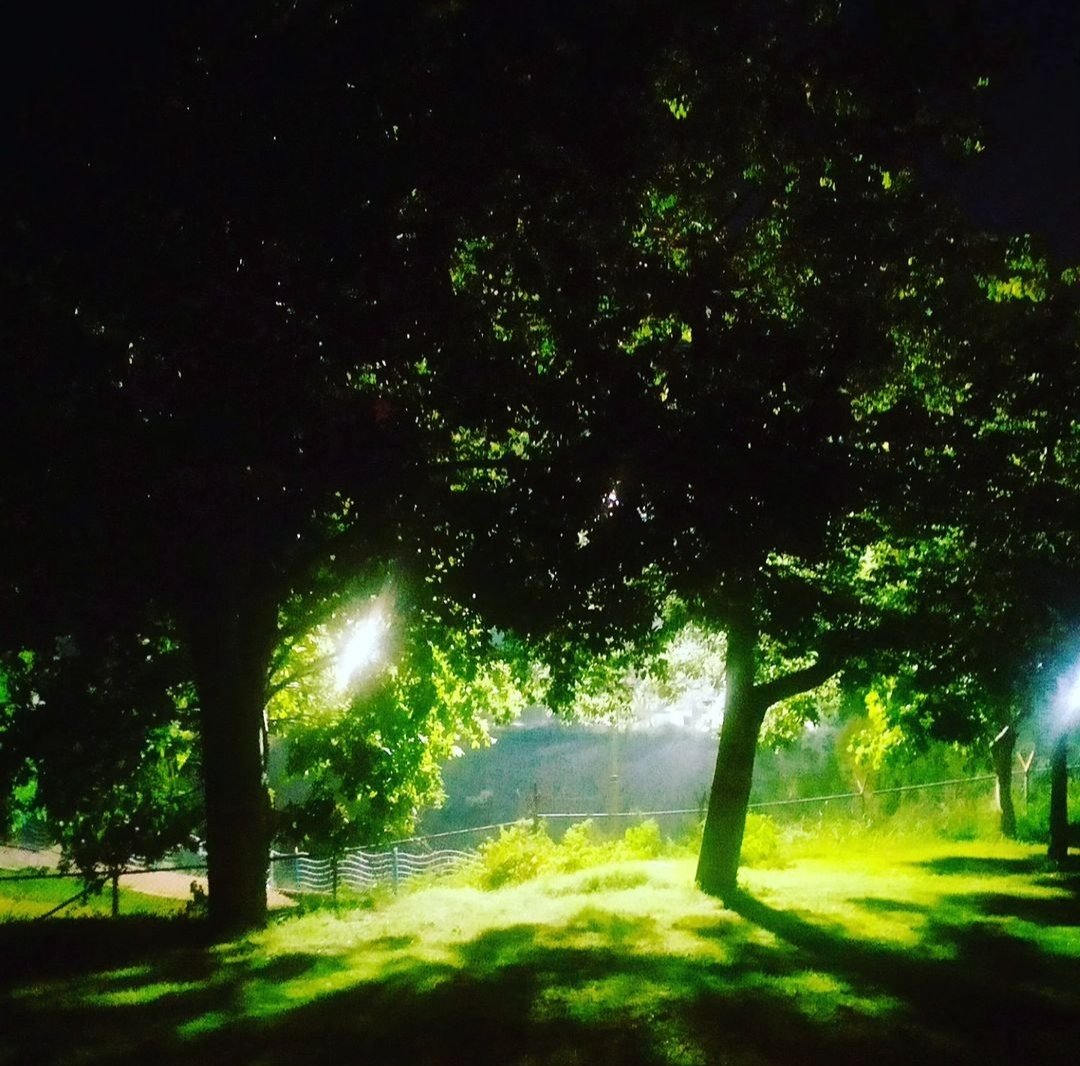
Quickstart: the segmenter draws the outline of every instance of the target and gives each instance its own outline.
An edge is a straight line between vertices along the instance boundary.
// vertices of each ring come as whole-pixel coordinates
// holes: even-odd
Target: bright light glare
[[[387,622],[381,611],[377,607],[355,623],[344,642],[335,662],[334,671],[335,686],[339,692],[344,690],[361,675],[377,662],[383,653],[383,642],[387,628]]]
[[[1054,707],[1056,714],[1058,727],[1064,729],[1071,729],[1080,719],[1080,666],[1076,666],[1069,674],[1059,678],[1054,700]]]

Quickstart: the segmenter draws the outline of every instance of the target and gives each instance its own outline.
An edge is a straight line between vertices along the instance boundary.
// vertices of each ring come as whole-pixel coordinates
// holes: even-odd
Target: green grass
[[[38,918],[78,894],[83,886],[81,879],[74,877],[52,877],[30,880],[14,880],[20,875],[36,872],[31,870],[0,871],[0,921]],[[179,914],[184,910],[184,902],[151,896],[121,887],[119,895],[120,911],[122,915],[154,915],[167,916]],[[88,895],[85,901],[80,900],[64,908],[61,913],[66,917],[85,917],[109,915],[111,911],[111,890],[107,884],[102,892]]]
[[[631,1066],[800,1063],[1073,1063],[1080,1047],[1080,876],[1049,871],[1037,848],[1000,842],[930,842],[872,837],[824,850],[805,841],[788,866],[746,871],[743,894],[728,910],[691,888],[693,862],[682,858],[624,862],[546,876],[494,891],[440,883],[360,911],[321,911],[279,920],[264,932],[222,947],[200,943],[198,924],[139,920],[9,924],[0,928],[0,1015],[8,1018],[0,1062],[113,1063],[292,1063],[493,1064],[616,1063]]]

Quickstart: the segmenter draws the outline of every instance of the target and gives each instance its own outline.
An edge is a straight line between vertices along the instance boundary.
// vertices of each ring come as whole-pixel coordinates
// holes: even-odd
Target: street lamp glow
[[[344,641],[334,666],[335,689],[341,692],[377,662],[383,654],[384,638],[388,627],[386,619],[379,608],[375,607],[367,615],[355,622]]]
[[[1056,713],[1056,725],[1059,729],[1068,730],[1072,729],[1080,719],[1080,665],[1076,665],[1070,673],[1059,678],[1054,700],[1054,709]]]

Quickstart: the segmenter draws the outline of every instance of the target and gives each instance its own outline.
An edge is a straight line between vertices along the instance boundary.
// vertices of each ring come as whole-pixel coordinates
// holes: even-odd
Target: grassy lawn
[[[39,880],[15,880],[16,876],[34,872],[29,870],[1,870],[0,875],[0,922],[16,919],[32,919],[44,915],[78,894],[83,886],[81,879],[74,877],[51,877]],[[157,898],[121,887],[119,895],[121,915],[154,915],[171,916],[180,913],[184,907],[184,901]],[[111,888],[107,884],[102,891],[64,907],[60,913],[67,917],[108,916],[111,909]]]
[[[836,853],[808,854],[786,868],[746,871],[744,896],[728,911],[690,887],[693,865],[686,860],[627,861],[487,892],[444,882],[365,910],[283,918],[259,935],[221,947],[206,947],[195,922],[136,919],[0,924],[0,1016],[6,1020],[0,1054],[3,1063],[313,1063],[652,1064],[891,1063],[1075,1063],[1080,1055],[1080,875],[1049,872],[1038,849],[1013,844],[868,841]]]

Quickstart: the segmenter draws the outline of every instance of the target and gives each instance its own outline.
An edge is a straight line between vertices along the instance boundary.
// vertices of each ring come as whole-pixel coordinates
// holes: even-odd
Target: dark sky
[[[1001,5],[1020,46],[1011,71],[987,92],[984,116],[987,146],[963,192],[962,198],[976,222],[1008,232],[1029,231],[1042,235],[1051,251],[1064,260],[1080,262],[1080,3],[1075,0],[1012,0]]]
[[[868,64],[895,82],[899,97],[916,85],[939,86],[938,92],[957,93],[956,105],[969,109],[970,71],[990,75],[990,86],[976,95],[984,152],[962,166],[927,158],[927,175],[942,194],[958,200],[971,220],[981,227],[1004,234],[1033,232],[1058,260],[1080,263],[1080,0],[841,0],[841,20],[859,52],[854,64]],[[951,106],[945,98],[930,98],[931,113]]]
[[[902,4],[906,13],[925,3],[925,36],[928,54],[934,56],[943,36],[951,36],[950,46],[983,32],[999,41],[1005,68],[984,94],[985,152],[971,167],[949,178],[948,186],[976,224],[1004,233],[1033,231],[1060,260],[1080,263],[1080,0],[843,0],[843,17],[869,37],[888,37],[888,22]],[[126,56],[106,27],[129,25],[135,38],[140,36],[134,28],[148,16],[140,5],[110,4],[86,9],[70,18],[48,10],[27,11],[10,23],[6,42],[3,105],[21,111],[31,85],[72,79],[71,62],[58,69],[42,62],[42,51],[73,58],[101,79],[104,70],[121,69],[137,57]],[[177,24],[194,9],[179,4],[156,14],[158,24]],[[105,91],[105,85],[87,85],[85,79],[78,92]],[[110,52],[110,56],[95,63],[91,52]],[[210,15],[210,24],[226,16]],[[117,18],[126,8],[129,18]]]

